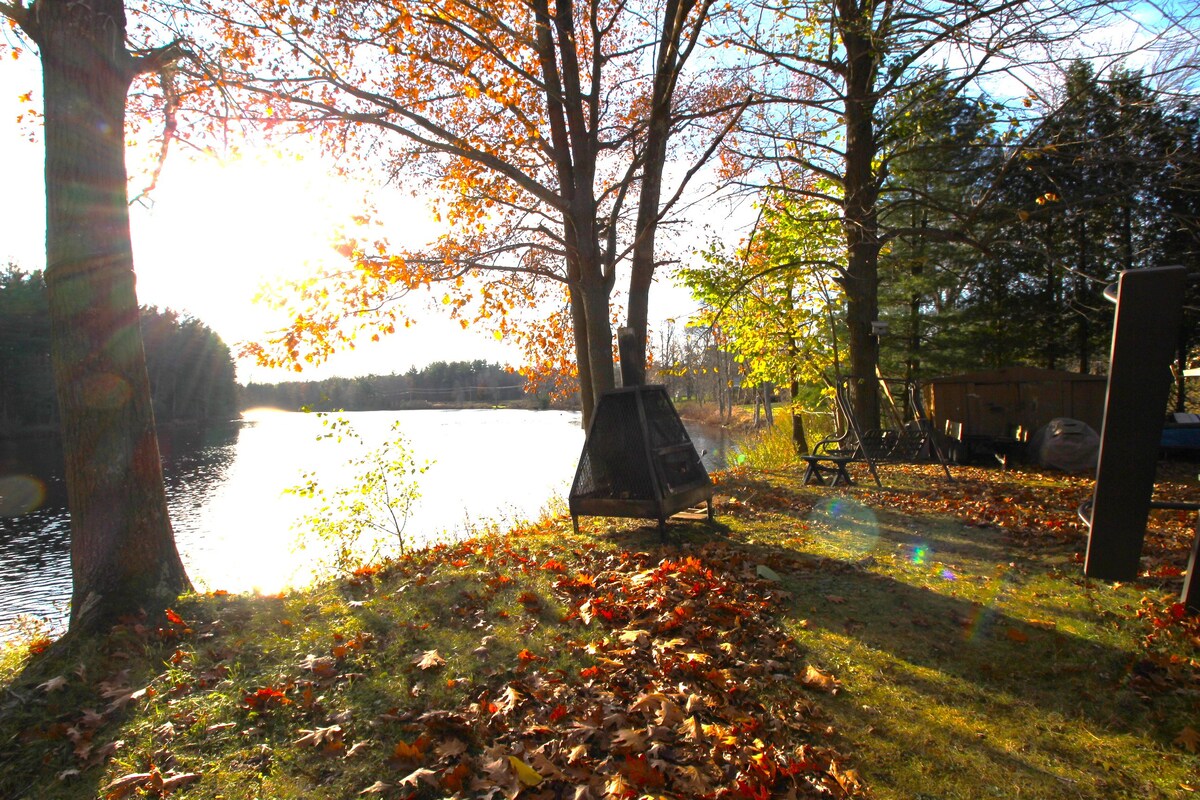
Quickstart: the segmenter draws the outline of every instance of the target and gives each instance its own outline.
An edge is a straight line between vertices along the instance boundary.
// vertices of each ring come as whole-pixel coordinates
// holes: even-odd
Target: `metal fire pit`
[[[597,402],[569,496],[569,508],[577,534],[579,516],[598,516],[658,519],[660,532],[665,532],[667,517],[702,502],[706,502],[709,521],[713,519],[713,486],[697,452],[663,386],[649,385],[620,389],[604,393]]]

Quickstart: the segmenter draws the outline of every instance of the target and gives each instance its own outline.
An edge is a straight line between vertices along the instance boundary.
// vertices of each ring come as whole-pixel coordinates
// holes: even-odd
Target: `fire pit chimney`
[[[623,387],[641,386],[645,384],[645,368],[644,359],[638,357],[638,351],[636,335],[632,327],[620,327],[618,331],[618,348],[620,363],[620,368]]]

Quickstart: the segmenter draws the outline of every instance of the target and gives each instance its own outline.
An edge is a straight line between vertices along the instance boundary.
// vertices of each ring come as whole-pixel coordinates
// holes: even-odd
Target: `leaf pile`
[[[510,797],[521,784],[540,787],[542,797],[559,797],[566,789],[578,797],[630,797],[650,793],[670,796],[765,797],[829,793],[844,797],[857,787],[853,773],[843,770],[831,749],[796,743],[812,738],[819,714],[801,690],[813,668],[801,673],[794,643],[768,621],[777,599],[740,556],[727,548],[708,546],[703,558],[664,559],[655,563],[645,554],[609,555],[592,564],[595,574],[562,575],[554,587],[568,599],[569,617],[578,620],[593,637],[567,645],[585,650],[596,662],[576,676],[546,675],[535,669],[516,674],[498,694],[486,693],[471,707],[490,747],[483,752],[484,772]],[[514,768],[505,782],[504,761]]]
[[[535,567],[558,575],[551,586],[576,637],[562,643],[592,663],[574,675],[549,667],[547,655],[522,648],[514,664],[495,672],[485,686],[474,687],[467,706],[404,715],[401,741],[393,748],[392,759],[409,771],[392,783],[382,780],[363,791],[380,794],[394,787],[407,795],[546,798],[633,797],[639,796],[739,798],[854,795],[859,783],[830,748],[810,744],[825,731],[817,709],[805,694],[805,685],[826,691],[837,686],[831,677],[801,662],[793,641],[769,621],[779,599],[737,552],[709,545],[699,557],[654,560],[646,554],[575,551],[571,570],[558,559],[547,559]],[[528,592],[517,598],[531,617],[543,613],[543,601]],[[419,670],[438,669],[445,663],[439,656],[422,652],[413,663]],[[488,659],[492,636],[484,636],[475,655]],[[533,567],[527,555],[510,550],[508,554]]]
[[[565,551],[536,549],[525,536],[507,536],[432,548],[380,567],[362,568],[323,609],[303,597],[276,600],[263,619],[261,601],[211,596],[178,606],[160,627],[139,622],[117,632],[124,645],[115,662],[137,660],[136,650],[152,651],[139,687],[126,678],[96,683],[58,675],[26,698],[25,712],[39,705],[59,720],[27,731],[22,758],[47,765],[45,779],[64,792],[89,780],[107,800],[129,797],[210,797],[298,790],[300,796],[511,798],[691,797],[737,798],[858,796],[859,778],[825,740],[834,732],[813,699],[841,688],[835,676],[805,662],[794,641],[773,622],[785,595],[755,574],[757,565],[727,545],[710,545],[664,557],[585,546]],[[419,603],[412,618],[398,617],[397,599]]]

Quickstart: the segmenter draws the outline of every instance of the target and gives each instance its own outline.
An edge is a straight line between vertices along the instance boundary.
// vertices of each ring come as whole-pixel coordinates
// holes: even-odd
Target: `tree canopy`
[[[262,361],[275,364],[319,360],[366,327],[376,336],[393,331],[406,317],[394,300],[416,289],[430,286],[462,323],[481,325],[524,342],[533,353],[548,354],[547,338],[571,339],[586,414],[595,393],[613,386],[612,305],[620,272],[624,276],[627,323],[636,330],[644,358],[648,295],[658,261],[657,229],[748,101],[737,72],[703,53],[712,0],[670,0],[664,3],[432,2],[343,3],[332,6],[242,1],[191,14],[217,29],[221,81],[248,113],[286,131],[316,135],[351,170],[370,172],[403,184],[419,176],[447,231],[428,247],[409,247],[369,228],[342,241],[346,269],[300,286],[287,302],[295,322],[276,341],[255,350]],[[559,327],[529,327],[512,316],[522,309]],[[373,216],[366,209],[358,222],[368,224]]]

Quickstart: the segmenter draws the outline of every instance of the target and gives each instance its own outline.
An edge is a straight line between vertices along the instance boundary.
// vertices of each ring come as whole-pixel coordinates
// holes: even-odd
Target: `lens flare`
[[[21,475],[0,476],[0,516],[18,516],[34,510],[41,506],[45,498],[45,488],[41,481],[30,476]]]
[[[85,399],[88,404],[96,408],[111,409],[119,408],[127,402],[131,395],[131,390],[127,382],[118,375],[104,373],[86,378],[83,389]]]
[[[823,523],[829,530],[829,535],[843,546],[853,558],[870,554],[876,549],[879,539],[879,524],[874,511],[850,498],[830,497],[814,507],[810,519],[814,522]]]

